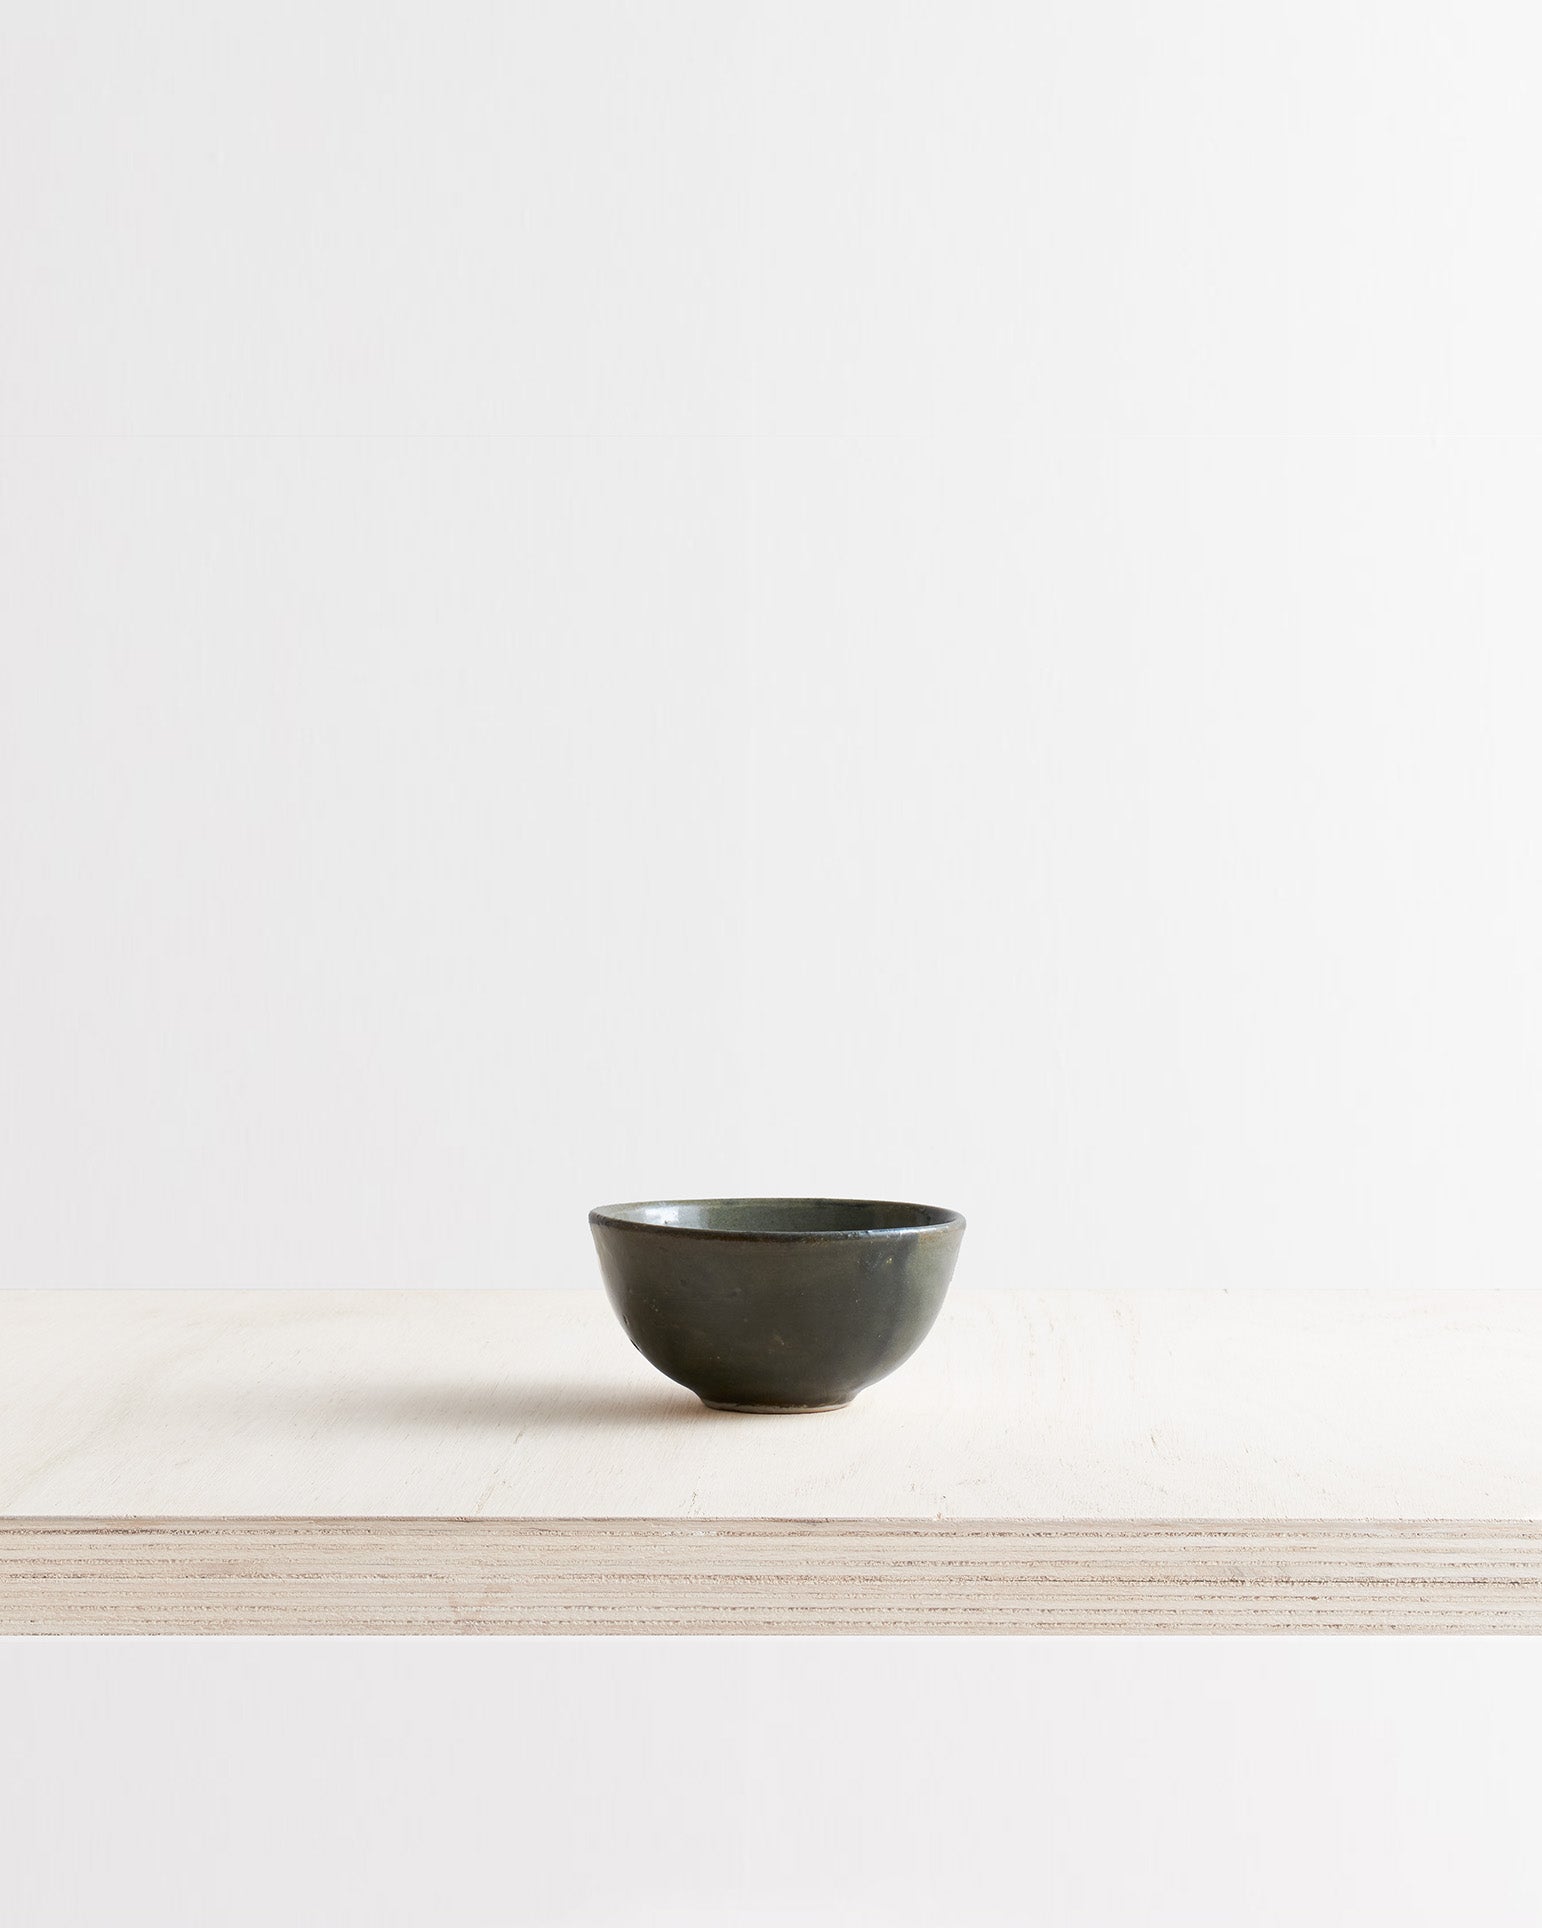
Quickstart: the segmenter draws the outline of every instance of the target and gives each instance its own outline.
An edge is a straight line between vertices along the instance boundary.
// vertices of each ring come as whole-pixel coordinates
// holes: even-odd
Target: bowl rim
[[[657,1234],[758,1243],[814,1243],[882,1238],[923,1238],[966,1229],[966,1220],[961,1213],[945,1208],[903,1201],[792,1195],[738,1197],[653,1199],[611,1204],[590,1209],[589,1224]],[[745,1206],[790,1204],[814,1207],[857,1205],[879,1210],[934,1214],[929,1222],[853,1228],[782,1230],[743,1230],[664,1223],[632,1215],[667,1207],[727,1205]]]

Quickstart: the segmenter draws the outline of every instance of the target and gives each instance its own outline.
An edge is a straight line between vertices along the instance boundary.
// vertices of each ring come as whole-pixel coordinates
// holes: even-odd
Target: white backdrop
[[[923,1198],[971,1216],[960,1283],[1447,1286],[1533,1283],[1542,1254],[1542,896],[1538,876],[1542,470],[1542,163],[1529,10],[1480,4],[820,4],[80,5],[0,0],[0,462],[0,1185],[0,1281],[48,1285],[589,1285],[586,1207],[619,1197],[808,1190]]]
[[[1542,1912],[1535,1757],[1542,1643],[1523,1639],[928,1639],[36,1641],[0,1641],[0,1698],[8,1723],[0,1764],[0,1904],[24,1928],[678,1928],[1374,1928],[1534,1928]]]

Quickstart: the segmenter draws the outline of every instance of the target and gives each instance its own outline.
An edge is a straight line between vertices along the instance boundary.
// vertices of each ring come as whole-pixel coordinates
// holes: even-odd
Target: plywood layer
[[[1157,1526],[1141,1522],[1032,1525],[1011,1522],[319,1521],[49,1522],[0,1529],[0,1632],[130,1634],[577,1634],[1542,1632],[1542,1527],[1487,1524]]]

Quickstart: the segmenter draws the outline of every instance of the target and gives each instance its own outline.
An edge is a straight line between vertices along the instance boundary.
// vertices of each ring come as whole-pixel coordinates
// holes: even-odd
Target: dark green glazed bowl
[[[894,1371],[926,1337],[946,1295],[966,1222],[955,1212],[913,1204],[827,1199],[722,1199],[621,1204],[596,1209],[588,1215],[608,1296],[632,1342],[655,1367],[717,1409],[759,1413],[810,1413],[845,1407],[861,1389]]]

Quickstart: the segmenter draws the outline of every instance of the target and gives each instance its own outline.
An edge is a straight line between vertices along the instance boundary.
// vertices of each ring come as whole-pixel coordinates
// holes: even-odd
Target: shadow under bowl
[[[918,1347],[934,1323],[951,1279],[966,1221],[956,1212],[921,1205],[861,1200],[771,1198],[661,1201],[598,1207],[588,1215],[607,1295],[633,1345],[659,1370],[717,1409],[758,1413],[811,1413],[845,1407],[859,1391],[895,1370]]]

